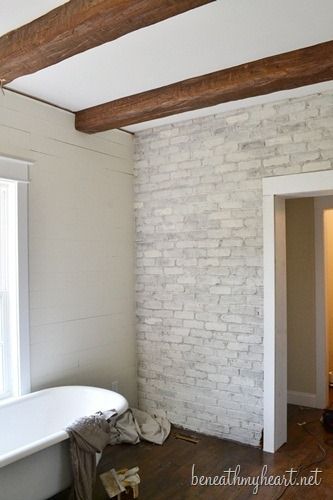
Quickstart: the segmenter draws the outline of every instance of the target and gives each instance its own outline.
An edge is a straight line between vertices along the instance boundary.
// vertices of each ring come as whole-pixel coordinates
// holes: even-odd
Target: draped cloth
[[[110,444],[128,443],[132,444],[136,444],[143,440],[160,445],[166,440],[170,432],[171,426],[163,411],[159,411],[154,417],[143,411],[134,408],[128,410],[122,415],[118,417],[114,426],[110,430]]]
[[[71,426],[67,430],[70,437],[70,449],[73,477],[72,500],[92,500],[93,490],[96,478],[96,453],[101,453],[110,440],[110,430],[117,415],[114,410],[109,417],[102,413],[95,414],[88,417],[84,417],[77,421]]]
[[[66,429],[70,437],[70,448],[73,476],[72,500],[92,500],[94,486],[96,478],[96,453],[101,453],[106,446],[123,443],[136,444],[143,440],[160,445],[166,440],[170,432],[171,426],[163,411],[151,416],[143,411],[136,409],[129,409],[119,417],[114,409],[104,413],[100,412],[91,416],[82,418]]]

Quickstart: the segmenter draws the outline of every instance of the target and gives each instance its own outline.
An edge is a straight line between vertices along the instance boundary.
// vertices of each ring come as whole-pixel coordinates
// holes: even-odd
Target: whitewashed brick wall
[[[137,323],[139,366],[139,402],[143,409],[165,408],[172,422],[190,429],[255,445],[259,443],[263,422],[263,300],[262,201],[262,177],[328,169],[333,167],[333,92],[321,94],[263,105],[148,130],[138,134],[136,140],[136,171]]]

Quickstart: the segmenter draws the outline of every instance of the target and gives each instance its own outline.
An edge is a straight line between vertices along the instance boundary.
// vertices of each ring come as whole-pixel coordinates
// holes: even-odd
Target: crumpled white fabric
[[[169,435],[171,429],[171,425],[164,412],[159,410],[156,414],[152,416],[143,411],[134,408],[128,410],[123,414],[117,418],[110,430],[110,439],[109,444],[116,444],[125,443],[136,444],[143,440],[156,444],[162,445]]]

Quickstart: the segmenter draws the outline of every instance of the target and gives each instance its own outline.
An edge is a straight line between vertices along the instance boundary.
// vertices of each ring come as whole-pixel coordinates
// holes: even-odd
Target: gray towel
[[[76,500],[92,500],[92,494],[96,476],[96,453],[102,452],[105,447],[109,442],[110,438],[110,429],[113,425],[112,418],[118,414],[114,411],[96,414],[89,417],[85,417],[76,422],[66,430],[70,437],[70,447],[73,476],[73,487],[72,498]]]

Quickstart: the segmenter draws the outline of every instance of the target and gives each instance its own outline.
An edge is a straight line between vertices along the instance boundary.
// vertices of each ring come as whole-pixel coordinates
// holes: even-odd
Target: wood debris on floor
[[[105,490],[108,495],[110,499],[117,497],[117,500],[121,500],[121,494],[129,489],[132,489],[133,499],[138,498],[139,494],[139,490],[140,478],[138,474],[139,470],[138,466],[130,469],[126,469],[126,468],[118,470],[112,469],[104,473],[100,474],[100,478]]]
[[[193,444],[198,444],[199,441],[200,440],[195,437],[196,436],[184,434],[178,433],[176,433],[175,436],[176,439],[178,439],[189,442]]]

